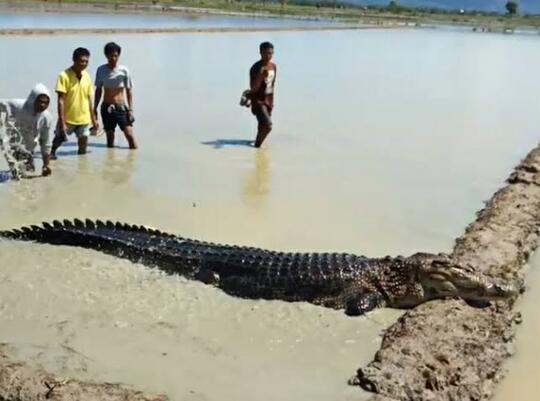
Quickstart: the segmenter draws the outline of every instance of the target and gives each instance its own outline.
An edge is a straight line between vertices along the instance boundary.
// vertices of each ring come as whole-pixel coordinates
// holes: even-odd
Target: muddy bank
[[[339,26],[294,26],[272,27],[220,27],[198,28],[60,28],[56,29],[44,28],[24,28],[0,29],[0,36],[52,35],[100,34],[125,34],[180,33],[223,33],[227,32],[231,33],[236,32],[275,32],[298,31],[323,31],[352,30],[382,28],[373,26]]]
[[[46,399],[52,399],[60,401],[91,401],[95,400],[112,401],[166,401],[167,397],[160,395],[149,395],[114,383],[99,383],[85,382],[56,376],[46,371],[33,369],[25,363],[11,360],[3,350],[8,346],[0,344],[0,400],[13,401],[34,401]]]
[[[502,362],[511,355],[516,324],[520,322],[519,313],[512,308],[512,303],[499,303],[488,308],[471,308],[461,300],[428,302],[408,312],[386,331],[381,347],[370,364],[358,370],[352,382],[369,391],[379,394],[375,399],[418,400],[440,401],[447,400],[473,401],[488,399],[494,392],[496,383],[503,377]],[[460,262],[470,263],[486,274],[506,279],[523,281],[524,263],[539,244],[540,206],[540,145],[530,152],[509,177],[506,186],[498,191],[479,213],[477,220],[468,226],[462,236],[457,239],[453,254]]]

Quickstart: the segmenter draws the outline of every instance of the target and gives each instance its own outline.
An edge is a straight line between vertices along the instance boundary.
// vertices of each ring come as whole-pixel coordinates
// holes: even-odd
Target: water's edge
[[[428,302],[407,313],[386,331],[381,347],[374,359],[367,367],[359,369],[353,381],[365,389],[391,398],[408,399],[408,394],[414,394],[416,400],[446,400],[450,399],[471,400],[488,399],[493,395],[495,384],[503,378],[502,364],[511,354],[516,328],[521,319],[519,315],[513,308],[513,302],[497,304],[485,309],[468,307],[462,300]],[[457,239],[453,255],[459,262],[472,264],[484,273],[509,280],[523,281],[525,263],[539,244],[540,211],[537,206],[540,199],[540,145],[537,145],[515,169],[507,181],[507,185],[495,193],[484,209],[478,213],[478,219],[467,227],[463,236]]]

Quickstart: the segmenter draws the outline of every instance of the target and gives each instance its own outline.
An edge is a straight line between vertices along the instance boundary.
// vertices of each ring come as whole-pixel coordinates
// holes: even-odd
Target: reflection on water
[[[249,169],[246,177],[244,190],[243,191],[243,198],[246,206],[255,209],[261,208],[267,199],[269,191],[269,179],[270,169],[268,157],[268,150],[264,148],[254,150],[253,155],[253,167]]]
[[[105,157],[102,170],[102,176],[104,180],[114,184],[127,184],[133,175],[137,151],[129,150],[120,150],[113,148],[111,149],[106,149]]]
[[[76,171],[79,176],[82,177],[89,175],[91,172],[89,165],[88,155],[79,155],[76,162],[77,164],[77,171]]]

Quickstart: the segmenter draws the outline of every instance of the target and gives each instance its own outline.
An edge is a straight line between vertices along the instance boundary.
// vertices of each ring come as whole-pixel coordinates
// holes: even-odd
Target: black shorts
[[[256,116],[259,126],[262,126],[270,128],[272,127],[272,121],[271,119],[272,109],[265,104],[259,103],[255,103],[252,107],[252,113]]]
[[[133,125],[134,119],[129,117],[127,105],[119,105],[102,103],[101,108],[101,113],[103,124],[105,131],[113,131],[117,125],[123,130],[127,127]]]

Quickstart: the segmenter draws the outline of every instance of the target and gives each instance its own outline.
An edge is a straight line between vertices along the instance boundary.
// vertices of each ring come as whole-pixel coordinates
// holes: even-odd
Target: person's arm
[[[133,101],[133,82],[132,77],[130,72],[126,67],[126,82],[125,80],[126,93],[128,108],[128,118],[133,121],[133,108],[134,110]]]
[[[260,89],[261,85],[262,85],[267,72],[266,67],[261,67],[261,69],[257,71],[250,71],[250,88],[252,93],[258,92]]]
[[[133,92],[132,88],[127,88],[129,89],[126,89],[127,98],[128,108],[128,116],[131,121],[133,118]]]
[[[101,101],[102,93],[102,87],[98,86],[97,85],[95,90],[94,97],[94,112],[97,113],[98,108],[99,110],[99,105]]]
[[[99,125],[97,119],[96,113],[94,108],[92,96],[91,91],[89,91],[88,96],[88,102],[91,119],[92,127],[92,129],[97,130],[99,129]]]
[[[52,125],[52,121],[48,121],[48,124],[46,124],[41,128],[39,138],[40,147],[42,158],[43,163],[42,170],[42,175],[47,176],[51,174],[51,170],[49,166],[50,158],[50,151],[51,149],[50,144],[50,140],[52,137],[52,132],[53,130]]]
[[[65,93],[57,91],[57,97],[58,97],[57,101],[58,123],[58,133],[64,137],[65,139],[66,137],[67,125],[66,126],[65,115]]]
[[[55,90],[57,94],[57,111],[58,115],[57,130],[59,135],[66,139],[67,139],[66,133],[67,129],[65,118],[65,95],[67,91],[67,79],[62,72],[58,77],[56,85]]]
[[[97,69],[95,79],[95,88],[93,106],[92,110],[92,101],[93,100],[89,99],[89,103],[91,108],[90,112],[92,117],[92,125],[96,132],[98,128],[98,117],[97,115],[103,92],[103,65]],[[89,91],[89,96],[90,98],[91,91]]]

